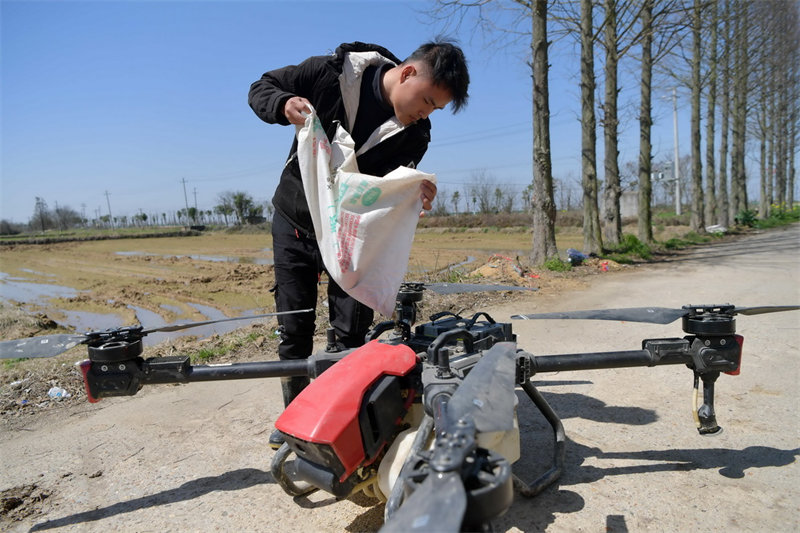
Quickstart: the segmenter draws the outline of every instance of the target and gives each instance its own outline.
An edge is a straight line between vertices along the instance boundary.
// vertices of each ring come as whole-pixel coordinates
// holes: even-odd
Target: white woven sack
[[[313,108],[303,126],[297,126],[298,149],[297,153],[303,184],[320,250],[327,272],[350,296],[386,316],[391,316],[398,291],[406,272],[412,243],[421,208],[420,183],[426,179],[435,183],[436,176],[405,167],[399,167],[385,176],[380,177],[359,173],[354,151],[354,144],[348,132],[338,125],[335,140],[330,143]]]

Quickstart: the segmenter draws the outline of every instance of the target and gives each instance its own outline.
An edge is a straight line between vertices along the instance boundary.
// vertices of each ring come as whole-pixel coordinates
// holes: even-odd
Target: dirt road
[[[537,375],[534,381],[563,420],[568,437],[566,466],[559,484],[533,500],[517,496],[511,510],[494,524],[499,531],[795,531],[800,529],[800,423],[796,414],[799,403],[800,311],[784,313],[737,318],[737,331],[745,337],[742,376],[722,376],[717,383],[717,419],[725,431],[717,437],[699,437],[691,416],[691,371],[679,366]],[[271,454],[265,443],[281,405],[278,381],[255,380],[148,388],[136,396],[66,409],[32,420],[29,426],[0,434],[0,490],[18,495],[24,502],[0,524],[0,529],[15,531],[374,531],[380,527],[384,507],[367,498],[338,502],[321,494],[294,500],[284,494],[268,473]],[[800,224],[789,228],[749,236],[734,243],[711,245],[660,264],[594,277],[588,290],[555,296],[532,294],[528,300],[487,310],[498,321],[520,312],[637,306],[678,307],[685,304],[728,303],[744,306],[800,303]],[[681,337],[680,322],[665,326],[612,322],[564,321],[514,321],[520,347],[535,354],[638,349],[643,338]],[[524,457],[513,469],[525,479],[548,467],[552,445],[543,420],[520,395],[520,416]],[[27,508],[34,514],[11,522]]]

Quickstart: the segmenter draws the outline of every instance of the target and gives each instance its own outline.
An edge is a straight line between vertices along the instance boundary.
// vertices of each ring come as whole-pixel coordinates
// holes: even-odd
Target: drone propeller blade
[[[736,308],[735,311],[737,314],[748,315],[754,315],[785,311],[796,310],[800,309],[800,306],[796,305],[790,306],[765,306],[741,308]]]
[[[53,357],[62,353],[79,344],[85,343],[89,339],[86,335],[64,334],[41,336],[15,340],[3,341],[0,342],[0,359],[17,358],[42,358]]]
[[[304,310],[299,310],[276,312],[250,316],[245,316],[223,319],[197,322],[178,324],[155,328],[142,331],[142,335],[158,332],[172,332],[195,327],[219,323],[239,320],[252,319],[282,315],[311,312],[315,309],[302,309]]]
[[[478,292],[493,291],[533,291],[537,288],[523,287],[508,285],[471,284],[464,283],[425,283],[424,287],[438,294],[452,294]]]
[[[447,417],[452,423],[467,415],[471,415],[478,431],[483,432],[506,431],[513,428],[514,394],[516,370],[516,344],[509,342],[502,342],[494,345],[480,360],[470,372],[447,403]]]
[[[401,506],[388,522],[380,529],[381,533],[426,532],[430,531],[445,532],[460,532],[467,504],[467,497],[461,477],[457,472],[450,472],[442,474],[432,472]]]
[[[686,306],[680,309],[661,308],[657,307],[575,311],[519,315],[513,315],[511,319],[578,319],[622,321],[661,324],[668,324],[682,317],[693,315],[696,309],[701,310],[702,306]],[[732,306],[720,306],[719,312],[726,314],[754,315],[800,309],[800,306],[765,306],[736,308]]]
[[[684,316],[688,315],[690,311],[686,309],[675,309],[655,307],[647,308],[632,308],[597,310],[592,310],[546,313],[519,315],[512,315],[511,319],[577,319],[623,321],[660,324],[668,324]]]

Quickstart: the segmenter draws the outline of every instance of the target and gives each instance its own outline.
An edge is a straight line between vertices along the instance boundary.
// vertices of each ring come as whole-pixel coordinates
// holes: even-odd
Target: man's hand
[[[284,115],[291,124],[300,125],[305,124],[305,118],[302,113],[310,113],[310,102],[305,98],[297,96],[294,96],[285,103],[283,111]]]
[[[422,203],[423,211],[420,212],[420,216],[424,216],[426,211],[432,210],[432,203],[436,195],[437,191],[436,185],[432,182],[428,180],[423,180],[420,185],[420,196]]]

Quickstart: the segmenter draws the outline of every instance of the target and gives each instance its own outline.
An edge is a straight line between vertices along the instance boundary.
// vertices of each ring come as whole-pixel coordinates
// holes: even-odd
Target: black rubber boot
[[[305,387],[309,385],[310,379],[307,377],[299,376],[301,377],[281,377],[281,384],[285,408],[288,407],[291,402],[300,394]]]
[[[285,407],[287,407],[291,402],[310,382],[309,378],[305,377],[290,377],[288,378],[281,378],[281,384]],[[276,451],[285,441],[283,433],[276,429],[271,434],[268,441],[269,447]]]
[[[283,433],[276,429],[270,435],[268,442],[269,446],[274,450],[278,450],[283,443],[285,442],[284,438]]]

